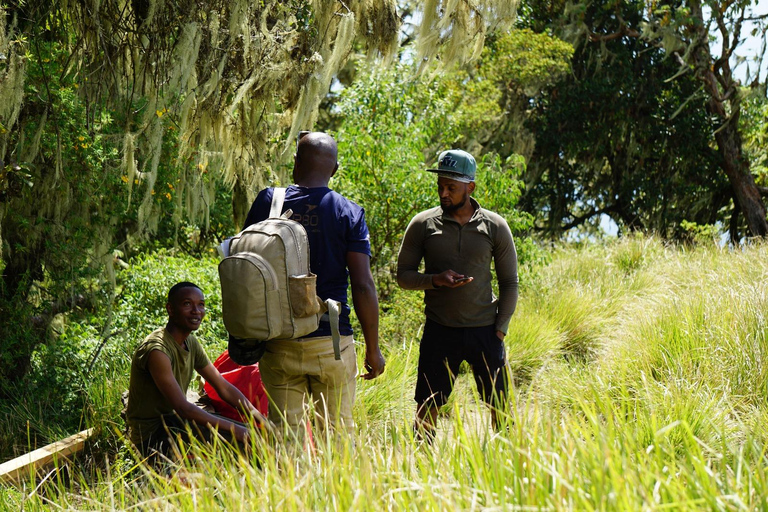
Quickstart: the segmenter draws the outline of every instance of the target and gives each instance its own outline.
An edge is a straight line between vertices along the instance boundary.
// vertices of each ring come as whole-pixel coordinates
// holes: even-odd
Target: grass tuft
[[[420,510],[655,510],[664,509],[759,510],[768,508],[768,340],[768,245],[755,244],[736,251],[713,246],[677,248],[638,235],[604,247],[558,248],[548,259],[527,267],[519,304],[507,337],[507,354],[514,378],[509,410],[501,414],[502,429],[492,429],[487,408],[478,400],[471,374],[460,373],[455,392],[441,416],[434,444],[420,444],[413,434],[413,392],[423,316],[420,294],[395,291],[392,301],[382,305],[381,338],[387,361],[386,373],[373,382],[359,382],[353,430],[328,438],[319,436],[314,454],[292,444],[265,442],[249,455],[196,443],[186,447],[182,462],[168,462],[159,468],[149,467],[126,446],[114,404],[124,384],[125,360],[100,366],[88,389],[87,423],[101,428],[100,448],[78,465],[39,481],[29,480],[19,488],[0,487],[0,508],[32,510],[52,508],[102,510],[155,509],[234,510],[271,509]],[[156,263],[146,261],[130,293],[115,311],[127,325],[142,307]],[[17,416],[32,412],[16,408],[9,413]]]

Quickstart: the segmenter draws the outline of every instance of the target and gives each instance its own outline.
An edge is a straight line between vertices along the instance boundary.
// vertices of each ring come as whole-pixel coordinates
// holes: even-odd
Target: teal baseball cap
[[[476,161],[472,155],[462,150],[452,149],[443,152],[439,155],[438,162],[438,167],[435,169],[427,169],[427,171],[437,173],[439,177],[444,177],[465,183],[469,183],[475,181],[476,165]]]

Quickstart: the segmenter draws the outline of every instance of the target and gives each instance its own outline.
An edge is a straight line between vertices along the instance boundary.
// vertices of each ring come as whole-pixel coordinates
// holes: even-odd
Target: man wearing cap
[[[498,427],[500,422],[497,411],[505,406],[507,390],[506,359],[503,341],[516,306],[518,294],[517,257],[510,229],[504,218],[493,212],[483,209],[471,195],[475,188],[476,161],[468,152],[453,149],[440,154],[437,169],[427,169],[438,174],[437,183],[440,206],[419,213],[409,223],[398,255],[397,282],[403,289],[424,290],[426,322],[421,342],[415,398],[417,405],[417,434],[431,440],[434,435],[438,410],[448,399],[461,363],[466,360],[471,366],[480,395],[490,407],[493,424]],[[491,265],[493,261],[499,286],[499,299],[493,296]],[[422,258],[424,262],[424,272],[418,271]]]
[[[294,185],[289,186],[285,193],[283,211],[292,210],[294,219],[306,228],[310,250],[310,270],[317,275],[317,295],[324,300],[331,298],[341,303],[339,322],[341,338],[341,360],[335,360],[329,320],[321,320],[318,330],[300,339],[268,341],[260,366],[261,376],[270,399],[270,419],[280,426],[285,422],[295,434],[300,435],[306,406],[313,401],[318,420],[328,419],[332,426],[353,427],[352,413],[357,368],[347,291],[350,286],[353,303],[365,338],[365,373],[360,378],[374,379],[384,371],[385,363],[378,344],[378,299],[370,267],[370,241],[363,208],[329,188],[329,181],[338,169],[336,141],[329,135],[321,132],[307,132],[299,136],[293,171]],[[274,189],[266,188],[259,193],[246,219],[245,227],[268,218]]]

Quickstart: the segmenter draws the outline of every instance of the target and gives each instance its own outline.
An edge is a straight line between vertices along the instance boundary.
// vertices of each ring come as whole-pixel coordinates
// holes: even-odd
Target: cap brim
[[[427,169],[428,172],[432,172],[438,174],[438,176],[449,179],[464,183],[470,183],[474,181],[473,179],[469,177],[462,174],[436,169]]]

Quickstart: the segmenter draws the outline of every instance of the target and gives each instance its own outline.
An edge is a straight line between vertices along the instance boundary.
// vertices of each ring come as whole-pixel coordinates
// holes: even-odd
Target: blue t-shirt
[[[307,232],[310,249],[310,270],[317,275],[317,295],[324,300],[330,298],[342,303],[339,324],[341,335],[352,335],[352,330],[349,319],[350,309],[347,304],[348,270],[346,263],[347,252],[358,252],[371,256],[369,234],[365,219],[363,208],[327,187],[311,188],[292,185],[287,188],[283,208],[283,212],[290,208],[293,212],[292,219],[302,224]],[[246,219],[244,228],[268,218],[273,194],[273,188],[267,188],[260,192],[254,202]],[[331,336],[330,323],[321,321],[319,329],[306,337]]]

